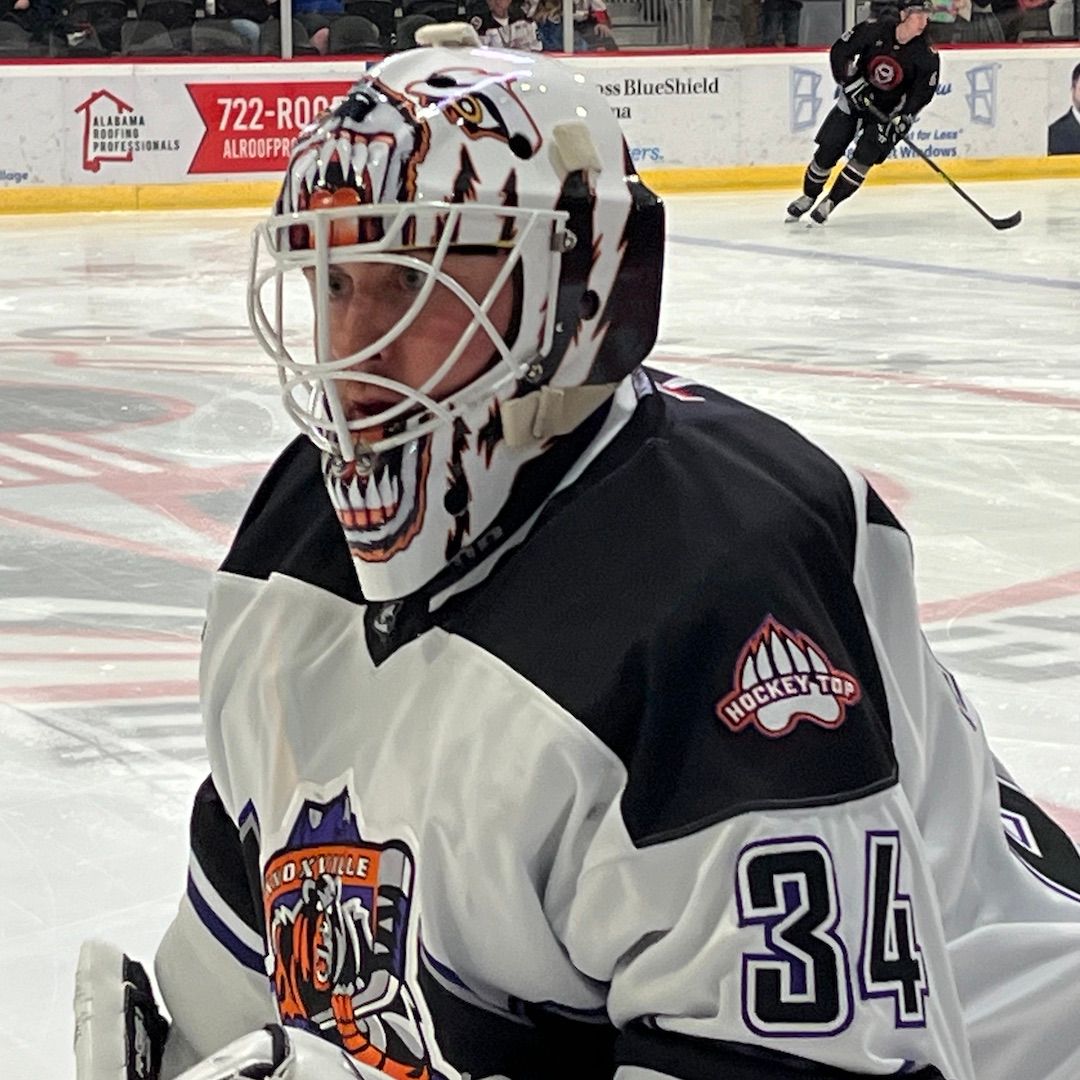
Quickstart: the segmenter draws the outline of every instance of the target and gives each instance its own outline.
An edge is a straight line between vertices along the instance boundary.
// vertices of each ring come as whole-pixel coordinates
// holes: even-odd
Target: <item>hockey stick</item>
[[[1022,211],[1017,211],[1006,218],[995,218],[989,214],[970,196],[927,154],[913,141],[903,134],[900,139],[936,172],[970,205],[998,231],[1013,228],[1022,221]],[[872,105],[868,105],[867,112],[881,124],[889,124],[889,117]]]

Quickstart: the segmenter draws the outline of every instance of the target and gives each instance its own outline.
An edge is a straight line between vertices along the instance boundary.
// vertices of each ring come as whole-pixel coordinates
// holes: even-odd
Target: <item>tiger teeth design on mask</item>
[[[343,462],[328,453],[324,453],[322,469],[325,483],[351,554],[357,559],[368,562],[382,562],[408,547],[422,528],[426,509],[427,484],[431,461],[431,438],[424,437],[414,442],[392,449],[377,457],[370,471],[358,471],[355,461]]]

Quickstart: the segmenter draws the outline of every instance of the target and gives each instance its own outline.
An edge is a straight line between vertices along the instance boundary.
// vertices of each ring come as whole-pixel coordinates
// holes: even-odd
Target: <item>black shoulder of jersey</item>
[[[934,47],[934,44],[924,32],[907,43],[923,54],[927,62],[933,65],[940,63],[940,57],[937,51]]]
[[[266,579],[274,572],[283,573],[359,603],[363,599],[342,530],[337,520],[321,475],[320,453],[306,436],[298,436],[277,459],[260,484],[243,518],[231,548],[220,568],[224,571],[247,577]]]
[[[512,666],[581,721],[619,755],[629,771],[622,807],[628,829],[638,845],[667,839],[750,809],[824,804],[856,797],[895,783],[896,768],[881,677],[852,578],[857,514],[847,478],[837,464],[783,422],[701,386],[664,392],[664,376],[656,376],[661,388],[642,400],[633,418],[577,482],[550,502],[526,542],[504,555],[483,587],[453,599],[436,614],[446,629],[474,641]]]

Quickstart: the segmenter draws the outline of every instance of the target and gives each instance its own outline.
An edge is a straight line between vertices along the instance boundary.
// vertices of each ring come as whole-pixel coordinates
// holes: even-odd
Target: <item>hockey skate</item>
[[[810,214],[810,219],[807,225],[824,225],[828,219],[834,207],[834,204],[831,199],[825,198]]]
[[[787,215],[785,219],[786,223],[791,223],[799,220],[814,204],[814,198],[808,195],[802,194],[787,206]]]

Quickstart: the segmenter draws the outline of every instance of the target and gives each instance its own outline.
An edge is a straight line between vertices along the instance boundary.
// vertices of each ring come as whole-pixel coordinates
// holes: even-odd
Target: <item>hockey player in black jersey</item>
[[[1077,1080],[1080,1059],[1075,1003],[1080,977],[1080,859],[1067,838],[995,763],[978,717],[919,633],[908,536],[868,482],[778,420],[718,392],[643,366],[657,335],[664,237],[663,205],[638,177],[607,102],[576,73],[541,55],[473,48],[466,27],[433,28],[438,44],[397,54],[368,70],[337,107],[298,137],[275,211],[258,229],[248,296],[254,329],[276,365],[286,406],[302,431],[267,474],[211,587],[199,677],[210,772],[195,798],[187,889],[155,960],[161,1010],[139,965],[100,942],[83,946],[77,980],[77,1080],[462,1080],[858,1080]]]
[[[924,35],[930,13],[935,9],[932,0],[901,0],[899,19],[885,17],[860,22],[833,44],[830,54],[831,69],[839,88],[838,99],[816,135],[817,150],[805,173],[802,194],[788,205],[787,221],[796,221],[810,211],[810,221],[823,225],[837,205],[857,191],[871,168],[887,158],[900,138],[908,133],[921,109],[932,100],[939,78],[939,58]],[[825,198],[815,206],[831,172],[853,141],[856,146]]]

